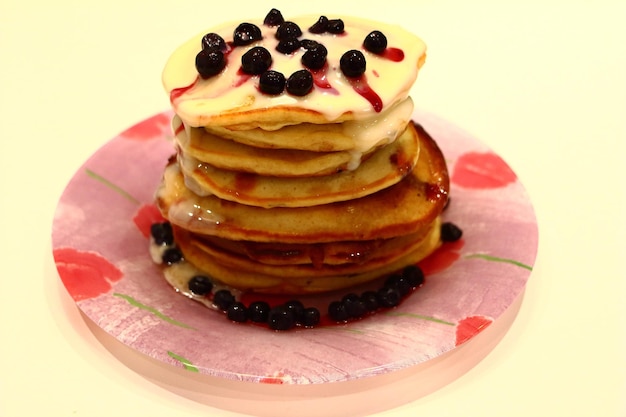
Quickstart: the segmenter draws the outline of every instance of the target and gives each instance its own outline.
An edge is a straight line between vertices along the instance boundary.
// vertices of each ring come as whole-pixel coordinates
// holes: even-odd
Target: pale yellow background
[[[0,0],[0,278],[0,416],[234,416],[239,415],[197,402],[157,384],[128,366],[95,338],[58,281],[50,252],[50,231],[56,202],[69,179],[84,160],[109,139],[127,127],[169,106],[160,84],[160,69],[171,50],[188,37],[222,20],[264,16],[271,6],[281,9],[286,16],[303,13],[336,14],[349,13],[396,22],[415,31],[429,44],[429,57],[414,89],[416,106],[442,116],[478,137],[508,161],[525,185],[536,208],[540,232],[539,254],[520,313],[501,343],[472,370],[433,394],[376,415],[383,416],[585,416],[626,417],[626,353],[625,266],[626,162],[626,7],[619,1],[549,0],[506,1],[402,0],[371,1],[222,1],[46,1]],[[375,387],[360,395],[346,396],[343,407],[375,401],[382,390]],[[313,402],[291,404],[292,415]],[[257,410],[277,405],[258,399]]]

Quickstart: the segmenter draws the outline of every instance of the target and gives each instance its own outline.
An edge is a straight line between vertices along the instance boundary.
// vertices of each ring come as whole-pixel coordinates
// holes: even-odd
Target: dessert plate
[[[173,153],[170,125],[171,112],[160,113],[137,124],[112,139],[90,157],[72,178],[61,197],[55,215],[52,234],[54,260],[61,280],[81,311],[102,330],[129,347],[154,359],[189,371],[232,380],[266,383],[309,384],[355,380],[388,373],[428,362],[456,349],[500,318],[522,293],[532,270],[537,251],[538,233],[534,211],[527,194],[514,172],[500,157],[479,141],[455,126],[429,113],[418,111],[413,116],[436,140],[446,156],[451,178],[451,202],[444,213],[444,221],[453,222],[463,230],[462,240],[446,244],[421,264],[426,276],[425,284],[396,307],[363,319],[345,324],[278,332],[254,325],[232,323],[221,314],[176,293],[165,281],[160,267],[152,262],[148,249],[150,224],[161,219],[151,200],[167,160]]]

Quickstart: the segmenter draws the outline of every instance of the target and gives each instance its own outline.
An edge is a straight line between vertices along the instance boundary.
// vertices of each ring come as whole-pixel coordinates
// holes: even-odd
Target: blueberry
[[[383,287],[377,291],[377,295],[380,306],[388,308],[397,306],[400,302],[401,296],[397,289],[388,287]]]
[[[409,294],[413,287],[408,280],[403,276],[399,274],[392,274],[385,282],[385,287],[396,289],[401,297],[403,297]]]
[[[340,19],[332,19],[328,21],[327,30],[327,32],[334,34],[340,34],[344,32],[344,22]]]
[[[272,58],[270,52],[263,47],[256,46],[250,49],[242,56],[241,61],[242,68],[245,73],[253,75],[258,75],[268,70],[272,63]]]
[[[286,88],[287,92],[295,96],[305,96],[312,90],[313,86],[313,78],[311,74],[308,70],[303,69],[295,72],[289,77],[286,83]]]
[[[162,256],[162,260],[165,264],[170,265],[180,262],[183,258],[183,255],[179,248],[167,248],[169,249],[165,250]]]
[[[274,8],[272,8],[268,13],[264,19],[264,24],[271,27],[281,25],[284,21],[284,19],[282,13],[278,10]]]
[[[318,45],[320,45],[320,43],[314,40],[308,39],[302,39],[300,42],[301,47],[307,50],[311,49],[317,46]]]
[[[346,309],[345,304],[340,301],[334,301],[329,304],[328,309],[328,313],[331,319],[337,322],[345,321],[349,319],[349,315]]]
[[[304,311],[304,307],[302,303],[298,300],[290,300],[284,304],[284,307],[288,310],[292,312],[296,321],[296,322],[300,322]]]
[[[441,225],[441,240],[445,242],[453,242],[459,240],[462,236],[462,231],[459,227],[454,224],[450,222],[446,222]]]
[[[271,309],[268,316],[268,324],[271,329],[276,330],[286,330],[290,329],[295,326],[296,322],[295,318],[292,311],[288,310],[285,306],[278,306]]]
[[[213,303],[219,310],[226,311],[236,300],[232,293],[229,290],[223,289],[215,292],[213,299]]]
[[[355,293],[348,293],[342,297],[341,302],[345,303],[354,302],[358,301],[360,299],[359,296]]]
[[[294,22],[287,21],[278,26],[276,33],[276,39],[280,40],[282,39],[295,37],[296,38],[300,37],[302,34],[300,27]]]
[[[214,49],[202,49],[196,56],[195,63],[197,71],[204,80],[220,73],[226,67],[226,61],[224,55],[221,51]]]
[[[150,233],[154,241],[158,245],[172,245],[174,241],[172,226],[169,222],[165,222],[161,223],[155,223],[151,225]]]
[[[424,280],[424,274],[420,267],[416,265],[409,265],[402,270],[402,276],[406,278],[413,288],[418,287],[423,284]]]
[[[346,312],[350,318],[359,318],[366,314],[368,310],[364,302],[360,298],[357,294],[352,293],[343,297],[341,302],[345,307]]]
[[[320,312],[317,308],[313,307],[305,308],[302,315],[301,324],[306,327],[313,327],[319,324],[320,320]]]
[[[340,67],[342,71],[346,77],[355,78],[361,76],[365,72],[366,68],[366,61],[365,57],[361,51],[355,50],[350,50],[343,54],[340,60]]]
[[[308,30],[312,33],[317,34],[325,33],[328,27],[328,18],[325,16],[320,16],[317,22],[312,25]]]
[[[211,292],[213,285],[211,281],[207,276],[201,275],[196,275],[190,279],[188,283],[188,287],[191,292],[196,295],[202,296],[207,294]]]
[[[283,92],[284,88],[285,88],[286,80],[283,74],[276,71],[270,70],[265,72],[260,76],[259,81],[259,87],[260,91],[266,94],[271,95],[277,95]]]
[[[293,53],[301,47],[301,44],[297,37],[288,37],[290,38],[281,39],[275,49],[279,52],[287,55]]]
[[[270,307],[268,303],[263,301],[257,301],[252,303],[248,307],[248,313],[251,321],[258,323],[263,323],[267,322],[270,310]]]
[[[361,294],[360,298],[363,303],[368,311],[375,311],[379,306],[378,300],[377,293],[373,291],[366,291]]]
[[[226,43],[222,37],[218,34],[214,33],[208,33],[203,36],[201,43],[202,49],[218,50],[222,51],[226,50]]]
[[[235,322],[243,323],[248,320],[248,312],[244,304],[240,302],[234,302],[228,307],[226,311],[228,319],[229,319]]]
[[[363,45],[365,49],[373,53],[377,54],[381,54],[386,49],[387,45],[387,37],[381,32],[376,30],[369,33],[364,40]]]
[[[235,30],[233,34],[233,44],[236,46],[245,46],[262,39],[262,33],[259,27],[251,23],[241,23]]]
[[[308,49],[303,55],[301,59],[302,64],[309,69],[316,70],[321,68],[325,65],[326,61],[327,53],[327,49],[323,45],[318,43],[318,44]]]

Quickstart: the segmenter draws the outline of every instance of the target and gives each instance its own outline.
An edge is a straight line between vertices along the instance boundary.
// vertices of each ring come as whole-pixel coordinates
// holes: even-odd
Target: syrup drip
[[[176,136],[183,132],[185,128],[183,123],[181,123],[174,131],[174,135]]]
[[[383,105],[382,99],[380,97],[370,86],[367,82],[365,75],[363,75],[357,78],[348,78],[351,85],[355,92],[356,92],[371,103],[374,110],[378,113],[382,111]]]
[[[403,50],[398,48],[389,47],[385,49],[385,51],[380,55],[384,58],[389,60],[393,62],[400,62],[404,60],[404,54]]]
[[[313,81],[316,86],[320,88],[325,90],[329,90],[328,92],[335,95],[339,95],[339,93],[336,89],[332,87],[327,78],[328,63],[326,63],[321,69],[317,70],[312,70],[311,73],[313,77]]]
[[[440,185],[436,184],[432,184],[428,183],[430,184],[426,184],[425,189],[426,196],[429,201],[435,202],[443,198],[447,198],[447,193]]]
[[[170,93],[170,102],[174,105],[174,101],[183,95],[188,91],[194,87],[195,87],[198,82],[200,78],[198,75],[196,78],[190,85],[178,88],[173,89]]]
[[[238,72],[237,73],[238,78],[233,82],[233,87],[238,87],[244,84],[253,77],[252,76],[252,75],[245,73],[242,68],[239,68]]]

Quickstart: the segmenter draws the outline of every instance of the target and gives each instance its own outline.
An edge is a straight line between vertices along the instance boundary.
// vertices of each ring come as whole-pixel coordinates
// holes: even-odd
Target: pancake
[[[175,235],[184,235],[183,242],[188,242],[187,245],[196,244],[203,247],[205,251],[217,257],[222,253],[245,257],[255,262],[268,265],[312,265],[317,268],[332,265],[363,264],[371,261],[373,257],[390,256],[399,257],[411,251],[416,244],[423,240],[430,231],[430,225],[418,232],[388,239],[380,239],[368,241],[347,241],[304,244],[273,242],[236,241],[205,235],[193,234],[174,226]]]
[[[249,129],[260,127],[266,130],[274,130],[285,126],[303,123],[326,124],[368,118],[406,99],[426,56],[426,46],[420,38],[396,25],[352,17],[344,17],[345,29],[341,35],[329,33],[314,33],[306,30],[318,20],[318,15],[289,18],[303,29],[301,40],[315,41],[325,46],[327,53],[324,66],[311,71],[315,86],[304,96],[289,94],[262,94],[259,89],[259,76],[242,71],[242,57],[254,47],[263,46],[271,55],[271,70],[282,73],[286,79],[304,67],[301,62],[306,48],[299,48],[291,53],[278,53],[277,26],[264,24],[261,19],[249,19],[245,22],[255,24],[260,32],[260,38],[244,45],[235,46],[234,33],[240,22],[229,22],[201,32],[176,49],[167,61],[162,74],[162,82],[175,112],[189,127],[228,126]],[[347,79],[341,68],[341,59],[347,51],[362,50],[364,39],[374,28],[385,33],[388,45],[387,54],[364,51],[367,67],[362,76]],[[219,34],[225,42],[223,50],[225,67],[214,76],[200,77],[195,60],[202,47],[202,37],[209,32]]]
[[[412,99],[409,97],[379,112],[359,120],[348,121],[341,123],[316,124],[312,123],[303,123],[285,126],[279,129],[269,130],[258,128],[245,128],[245,126],[222,126],[208,125],[203,128],[217,136],[251,146],[260,148],[277,149],[290,149],[320,152],[352,151],[363,153],[368,151],[379,143],[391,143],[402,133],[410,120],[414,107]]]
[[[227,200],[243,204],[266,208],[279,207],[305,207],[355,199],[368,195],[397,183],[413,169],[419,154],[419,140],[415,129],[410,124],[405,131],[397,140],[375,152],[354,170],[348,170],[332,175],[289,178],[285,177],[255,175],[217,168],[211,165],[179,153],[179,164],[182,172],[185,176],[187,186],[200,196],[211,195]],[[275,160],[276,165],[280,165],[281,160]]]
[[[419,159],[412,172],[395,185],[359,199],[308,207],[294,208],[279,207],[267,209],[235,203],[212,195],[202,197],[189,190],[174,158],[165,169],[162,182],[156,193],[156,202],[162,213],[171,223],[194,233],[211,235],[233,240],[249,240],[262,242],[309,243],[340,241],[385,239],[416,232],[435,219],[443,209],[449,188],[449,180],[445,160],[434,140],[420,126],[416,124],[420,145]]]
[[[189,235],[182,229],[174,229],[180,231],[176,235],[177,242],[181,245],[186,261],[223,283],[243,291],[277,294],[308,294],[324,292],[351,287],[394,272],[405,266],[419,262],[434,251],[440,244],[440,234],[439,219],[435,218],[426,236],[415,245],[412,250],[400,257],[390,256],[381,256],[363,264],[352,264],[335,267],[331,266],[319,267],[312,265],[276,266],[259,263],[224,252],[214,252],[197,240],[189,240]]]
[[[207,126],[203,128],[211,133],[222,138],[229,139],[247,145],[259,148],[276,149],[291,149],[318,152],[336,152],[354,149],[356,145],[354,138],[344,131],[344,123],[319,124],[309,123],[302,123],[287,126],[274,130],[266,130],[259,128],[242,129],[241,126]]]
[[[323,176],[334,174],[346,170],[360,162],[362,156],[349,151],[323,152],[289,149],[269,149],[246,145],[232,140],[224,139],[201,128],[190,128],[188,134],[185,129],[181,129],[181,121],[176,116],[173,123],[177,144],[183,157],[189,157],[219,169],[269,176],[288,177],[293,178]]]

